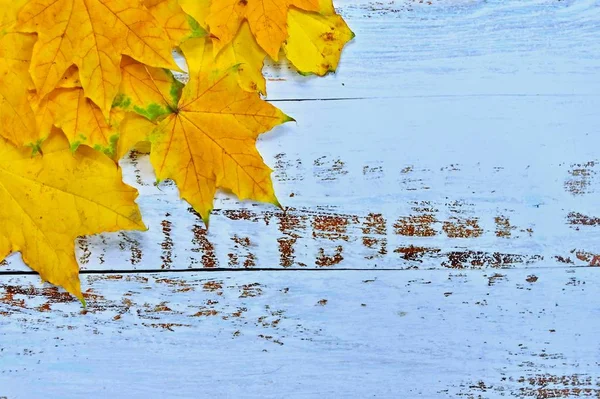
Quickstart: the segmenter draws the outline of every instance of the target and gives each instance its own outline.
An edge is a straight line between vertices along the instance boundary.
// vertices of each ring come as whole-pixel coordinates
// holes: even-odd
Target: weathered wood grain
[[[600,397],[600,358],[598,290],[600,258],[600,117],[600,2],[589,0],[388,1],[340,0],[335,3],[358,36],[346,50],[338,74],[322,78],[300,78],[284,66],[267,66],[269,99],[298,120],[261,137],[258,146],[267,163],[274,169],[275,186],[286,212],[259,204],[243,203],[220,193],[208,232],[169,182],[157,185],[146,155],[134,153],[122,162],[126,181],[140,190],[139,202],[150,231],[81,237],[77,244],[88,311],[61,291],[39,283],[38,277],[13,275],[27,269],[16,255],[0,266],[0,398],[101,396],[114,397],[445,397]]]
[[[600,92],[600,53],[597,46],[597,33],[600,28],[600,10],[597,0],[533,0],[529,1],[499,0],[430,0],[402,1],[343,0],[334,2],[358,37],[346,49],[338,74],[325,78],[299,79],[286,66],[269,72],[272,79],[269,83],[269,99],[312,99],[316,98],[454,96],[550,96],[575,95],[598,96]]]
[[[149,232],[102,235],[79,240],[79,257],[83,270],[178,269],[202,267],[237,267],[458,268],[589,265],[594,256],[600,254],[599,160],[596,148],[600,148],[599,117],[600,99],[516,98],[454,98],[285,103],[285,110],[301,121],[297,126],[287,126],[265,136],[259,147],[275,171],[276,191],[286,208],[285,212],[263,205],[241,204],[229,196],[219,196],[209,232],[187,204],[180,201],[175,187],[168,183],[157,187],[147,156],[135,154],[124,163],[126,180],[141,191],[139,200]],[[26,270],[19,260],[12,261],[1,270]]]
[[[301,398],[334,397],[485,397],[536,397],[599,396],[600,384],[597,320],[600,313],[597,297],[600,289],[599,268],[576,268],[569,270],[435,271],[355,271],[251,272],[120,274],[85,276],[89,306],[87,311],[53,288],[41,288],[33,276],[2,278],[0,302],[0,392],[10,398],[49,397],[74,398],[86,395],[109,397],[293,397]]]

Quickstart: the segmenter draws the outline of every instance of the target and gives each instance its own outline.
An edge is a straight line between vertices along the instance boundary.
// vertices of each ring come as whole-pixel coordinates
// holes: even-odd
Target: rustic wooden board
[[[0,394],[10,398],[47,397],[74,398],[84,396],[121,397],[295,397],[300,398],[343,397],[470,397],[529,396],[546,398],[585,395],[597,397],[600,393],[598,329],[600,269],[592,268],[534,270],[470,271],[318,271],[181,273],[85,275],[89,308],[83,315],[79,304],[53,288],[41,288],[33,276],[3,278],[0,316]]]
[[[116,397],[196,397],[200,396],[297,397],[539,397],[600,396],[598,276],[600,261],[600,117],[600,3],[591,0],[465,1],[390,1],[340,0],[335,3],[358,36],[345,52],[338,74],[322,78],[299,78],[284,65],[267,67],[269,100],[298,120],[261,137],[258,146],[267,163],[274,169],[275,186],[285,211],[219,194],[209,232],[168,181],[157,186],[146,154],[132,153],[122,164],[126,181],[140,190],[139,200],[149,232],[100,235],[78,239],[78,255],[89,308],[86,313],[62,291],[41,284],[36,276],[18,275],[28,270],[17,254],[0,266],[0,398],[79,397],[93,392]]]
[[[93,270],[284,267],[398,268],[499,267],[589,265],[600,252],[599,159],[600,137],[600,53],[596,33],[600,27],[600,9],[594,1],[569,2],[544,0],[526,3],[470,1],[425,3],[397,1],[383,5],[362,1],[341,1],[338,6],[359,38],[347,48],[339,73],[322,79],[299,77],[283,67],[270,71],[269,98],[299,122],[278,128],[261,138],[258,146],[267,163],[273,167],[276,191],[286,212],[264,205],[243,203],[224,195],[217,200],[209,231],[179,198],[176,188],[169,182],[158,187],[147,156],[135,153],[123,162],[126,180],[141,191],[140,203],[149,232],[102,235],[80,239],[78,256],[83,269]],[[28,270],[16,256],[1,271]],[[313,101],[320,98],[339,99],[330,101]],[[312,101],[280,101],[286,98]]]

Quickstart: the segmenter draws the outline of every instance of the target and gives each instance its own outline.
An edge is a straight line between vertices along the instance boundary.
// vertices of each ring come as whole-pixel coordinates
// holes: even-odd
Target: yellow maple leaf
[[[217,186],[230,190],[242,200],[249,199],[278,204],[272,186],[270,175],[272,171],[264,163],[255,146],[258,135],[289,119],[282,112],[259,98],[257,94],[244,91],[239,88],[234,71],[230,70],[213,79],[203,79],[195,93],[185,89],[177,113],[169,116],[161,122],[158,132],[151,137],[152,149],[150,158],[159,179],[172,179],[178,185],[182,198],[186,199],[207,223]]]
[[[149,120],[137,114],[129,112],[122,112],[124,113],[114,116],[120,119],[119,126],[120,135],[113,159],[117,161],[124,157],[127,153],[133,149],[138,150],[143,147],[149,147],[149,136],[156,127],[156,123]]]
[[[0,33],[3,33],[9,30],[13,26],[16,21],[18,12],[28,0],[0,0]]]
[[[149,137],[152,145],[150,159],[159,180],[172,179],[178,185],[181,197],[187,200],[207,223],[217,187],[229,190],[242,199],[251,199],[278,205],[272,186],[271,170],[263,161],[255,146],[258,135],[292,119],[270,104],[262,100],[258,94],[241,89],[238,83],[236,67],[218,70],[210,57],[204,57],[204,51],[213,52],[209,41],[205,46],[194,46],[186,41],[182,46],[190,71],[190,80],[183,90],[176,109],[162,119]],[[147,128],[134,128],[136,133],[133,139],[128,138],[128,128],[121,132],[121,139],[131,143],[145,139],[152,127],[146,124]]]
[[[12,29],[16,21],[18,12],[27,0],[0,0],[0,69],[5,70],[11,69],[20,76],[20,81],[25,83],[28,89],[33,89],[33,83],[28,72],[28,67],[36,37],[35,35],[16,32]],[[1,82],[4,84],[14,84],[14,82]]]
[[[144,0],[144,4],[167,33],[171,41],[173,46],[177,46],[183,41],[188,38],[205,36],[207,32],[193,17],[185,13],[177,0]]]
[[[4,28],[0,33],[0,123],[2,127],[0,131],[0,136],[19,146],[28,145],[36,145],[39,141],[39,136],[35,121],[35,116],[29,102],[29,90],[33,88],[33,83],[27,70],[31,57],[36,36],[12,31],[12,27],[16,17],[17,9],[12,5],[0,0],[0,20]],[[22,2],[14,2],[20,7]]]
[[[27,84],[21,80],[23,78],[22,74],[17,72],[12,69],[7,69],[7,65],[0,65],[0,123],[2,127],[0,130],[0,137],[8,140],[12,143],[18,146],[32,145],[35,146],[39,141],[39,133],[36,123],[36,117],[29,101],[30,95],[27,89]]]
[[[189,15],[196,20],[205,31],[209,27],[207,26],[206,19],[210,12],[211,0],[178,0],[179,5],[183,9],[185,13]]]
[[[68,68],[61,79],[57,84],[57,88],[80,88],[82,87],[77,66],[73,65]]]
[[[234,66],[238,66],[237,71],[239,84],[244,90],[266,94],[266,81],[262,73],[262,70],[266,54],[257,43],[253,36],[247,23],[244,22],[233,41],[230,43],[215,56],[213,51],[204,51],[210,38],[200,38],[188,40],[180,46],[189,52],[194,48],[194,59],[188,58],[188,69],[192,70],[199,67],[196,64],[204,62],[214,64],[216,68],[223,70],[228,69]]]
[[[216,62],[219,68],[225,69],[235,65],[239,65],[238,72],[240,86],[247,91],[252,91],[266,94],[266,81],[262,73],[265,58],[267,54],[258,44],[252,34],[248,23],[244,22],[233,40],[219,52]]]
[[[0,215],[2,226],[0,230],[0,259],[4,259],[9,253],[20,251],[26,264],[38,272],[43,280],[63,287],[78,298],[83,299],[78,274],[78,266],[74,251],[74,241],[78,236],[123,230],[145,230],[139,210],[134,201],[137,196],[136,190],[122,183],[120,171],[108,157],[83,146],[73,154],[63,134],[55,130],[43,145],[43,157],[39,154],[32,158],[30,151],[16,148],[5,140],[0,139]]]
[[[0,70],[5,71],[10,70],[19,76],[18,83],[14,81],[2,81],[0,84],[5,85],[9,85],[22,84],[28,90],[34,89],[34,85],[28,70],[29,65],[34,44],[36,40],[36,35],[14,32],[8,32],[0,36]]]
[[[178,69],[171,55],[171,43],[157,21],[139,0],[29,0],[20,11],[16,28],[21,32],[38,33],[38,39],[34,47],[30,69],[38,94],[42,97],[48,94],[55,88],[67,69],[73,64],[77,65],[81,82],[86,96],[99,106],[103,113],[107,118],[121,80],[120,65],[122,55],[127,55],[150,66]]]
[[[44,101],[47,105],[46,113],[49,117],[53,125],[63,130],[73,150],[77,149],[81,145],[86,145],[106,154],[112,157],[119,136],[118,127],[114,122],[106,119],[98,106],[86,97],[82,88],[70,88],[66,89],[57,89],[50,93]],[[43,130],[48,128],[48,122],[39,122]],[[42,103],[38,109],[45,109]]]
[[[319,11],[319,0],[221,0],[212,2],[209,15],[206,19],[211,33],[219,39],[214,41],[215,49],[218,52],[234,39],[243,20],[247,20],[251,30],[258,43],[274,61],[278,61],[278,54],[282,44],[287,37],[287,21],[288,9],[292,6],[308,11]]]
[[[120,159],[138,143],[147,141],[150,133],[156,126],[155,122],[176,111],[183,86],[170,71],[159,68],[153,68],[140,63],[128,57],[124,57],[121,66],[123,76],[119,92],[115,100],[110,120],[117,120],[120,136],[114,156],[115,160]],[[226,70],[236,66],[240,85],[246,90],[254,92],[265,90],[265,83],[261,73],[262,63],[266,53],[257,45],[245,23],[236,39],[214,60],[210,39],[206,37],[188,39],[180,46],[189,54],[194,54],[188,60],[188,68],[195,71],[212,69]],[[138,117],[134,114],[143,116],[145,118]]]
[[[342,51],[347,42],[354,38],[354,34],[341,16],[336,14],[331,0],[321,0],[320,13],[310,12],[291,8],[288,15],[288,30],[289,36],[284,46],[286,56],[298,70],[301,74],[314,74],[322,76],[330,72],[334,72],[337,68]]]
[[[31,107],[35,116],[35,121],[37,125],[39,139],[39,143],[43,142],[43,140],[49,136],[54,127],[54,116],[52,107],[47,98],[41,99],[40,98],[35,91],[30,91],[28,96]],[[39,150],[39,145],[35,148]]]

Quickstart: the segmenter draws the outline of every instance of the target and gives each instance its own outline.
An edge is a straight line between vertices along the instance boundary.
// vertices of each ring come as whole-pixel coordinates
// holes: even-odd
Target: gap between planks
[[[242,268],[200,268],[178,269],[131,269],[117,270],[113,269],[93,270],[80,270],[79,275],[98,275],[105,274],[110,275],[133,274],[167,274],[171,273],[175,274],[196,273],[235,272],[340,272],[434,272],[473,271],[489,272],[490,271],[504,271],[517,270],[514,268],[483,268],[479,269],[453,268],[438,269],[432,268],[415,269],[399,268],[334,268],[330,269],[316,268],[254,268],[250,269]],[[556,270],[591,269],[595,268],[600,269],[598,266],[569,266],[565,267],[547,266],[533,266],[531,267],[519,267],[518,270]],[[0,272],[0,278],[3,276],[20,276],[39,275],[39,273],[32,271],[10,271]]]

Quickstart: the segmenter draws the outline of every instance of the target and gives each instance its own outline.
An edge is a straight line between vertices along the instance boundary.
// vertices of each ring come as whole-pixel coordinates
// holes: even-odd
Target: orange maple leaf
[[[19,14],[16,29],[22,32],[38,33],[38,39],[33,49],[30,71],[39,96],[43,97],[56,88],[64,73],[74,64],[78,67],[82,86],[86,96],[98,105],[107,119],[121,80],[120,63],[123,54],[128,55],[139,61],[151,66],[178,69],[171,55],[171,43],[164,30],[139,0],[32,0],[27,2]]]

